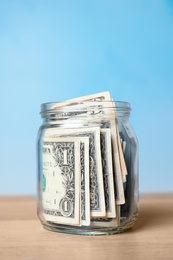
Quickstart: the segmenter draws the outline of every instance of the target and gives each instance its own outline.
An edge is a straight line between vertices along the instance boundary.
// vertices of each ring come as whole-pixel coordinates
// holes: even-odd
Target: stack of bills
[[[127,171],[123,153],[124,145],[119,134],[115,105],[112,100],[109,91],[97,94],[78,98],[55,104],[51,109],[55,114],[59,111],[67,111],[62,115],[67,115],[69,120],[62,121],[61,128],[54,125],[44,131],[42,149],[42,204],[44,217],[47,221],[59,224],[78,226],[93,226],[110,225],[111,222],[113,226],[119,225],[120,215],[120,205],[125,204],[124,187],[123,185],[126,181]],[[108,109],[111,108],[111,113],[109,110],[109,117],[103,116],[108,113]],[[84,122],[75,125],[73,121],[80,122]],[[89,122],[92,117],[91,123],[85,123],[85,121]]]

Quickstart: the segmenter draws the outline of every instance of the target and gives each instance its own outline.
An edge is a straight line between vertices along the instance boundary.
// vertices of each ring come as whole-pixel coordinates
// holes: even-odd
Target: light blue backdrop
[[[48,101],[54,101],[68,99],[79,96],[109,90],[114,99],[129,101],[132,107],[131,122],[138,137],[140,146],[139,157],[140,174],[139,183],[141,192],[168,192],[173,191],[173,59],[173,1],[169,0],[122,1],[116,0],[67,0],[63,1],[25,0],[0,0],[0,89],[1,99],[0,106],[1,110],[0,145],[1,158],[0,163],[0,194],[36,194],[36,137],[38,128],[41,123],[39,112],[41,103]]]

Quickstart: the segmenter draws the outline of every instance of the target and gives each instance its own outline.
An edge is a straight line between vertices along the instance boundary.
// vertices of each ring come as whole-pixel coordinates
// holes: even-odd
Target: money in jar
[[[138,213],[138,144],[136,136],[129,122],[130,110],[131,110],[129,102],[113,101],[109,92],[105,92],[77,98],[61,102],[53,102],[41,104],[41,115],[43,122],[38,132],[37,148],[38,168],[38,217],[45,228],[54,231],[77,234],[92,235],[114,234],[122,232],[132,227],[137,219]]]

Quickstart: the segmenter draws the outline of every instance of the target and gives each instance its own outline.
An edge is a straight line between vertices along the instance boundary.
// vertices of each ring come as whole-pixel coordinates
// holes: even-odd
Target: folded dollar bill
[[[53,126],[44,131],[43,142],[43,154],[42,158],[43,166],[43,190],[42,201],[44,212],[44,218],[48,221],[65,225],[84,226],[90,225],[95,226],[103,225],[110,222],[114,226],[119,224],[120,214],[120,205],[125,204],[124,183],[126,182],[127,170],[124,157],[125,142],[120,138],[116,113],[116,107],[108,91],[96,94],[77,98],[54,104],[50,110],[55,112],[55,116],[61,117],[61,123],[63,127],[57,127]]]

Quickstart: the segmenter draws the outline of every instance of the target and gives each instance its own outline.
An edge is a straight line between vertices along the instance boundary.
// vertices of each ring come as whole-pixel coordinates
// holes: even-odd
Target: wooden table
[[[0,197],[0,260],[37,260],[68,259],[72,260],[78,259],[82,260],[103,259],[111,259],[119,260],[123,259],[136,260],[148,260],[152,259],[163,260],[169,259],[173,260],[173,194],[162,194],[158,195],[145,195],[141,197],[141,205],[140,216],[135,227],[128,232],[117,235],[103,236],[83,236],[58,233],[45,230],[41,225],[36,215],[36,202],[34,198],[30,197]]]

